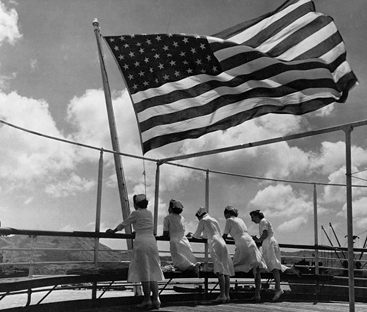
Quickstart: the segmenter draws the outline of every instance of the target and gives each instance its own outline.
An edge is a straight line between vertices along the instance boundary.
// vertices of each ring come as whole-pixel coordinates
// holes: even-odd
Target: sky
[[[284,0],[103,0],[8,0],[0,0],[0,120],[31,131],[108,150],[112,149],[95,34],[92,23],[95,18],[99,20],[102,35],[115,35],[149,33],[178,33],[210,35],[273,10],[282,4]],[[63,231],[95,231],[99,151],[38,136],[0,123],[0,219],[2,227]],[[367,27],[365,16],[367,5],[366,0],[314,0],[317,11],[332,16],[346,44],[347,58],[359,81],[359,85],[352,90],[346,103],[331,104],[317,111],[300,116],[284,115],[268,115],[249,121],[230,129],[209,134],[198,139],[179,142],[148,152],[145,156],[151,159],[159,159],[263,140],[337,126],[367,119],[365,106],[367,76],[365,31]],[[218,171],[283,180],[345,184],[345,139],[343,131],[258,147],[180,161],[179,164]],[[210,173],[209,212],[224,227],[223,209],[228,205],[236,207],[247,225],[250,235],[258,235],[258,226],[250,221],[249,211],[260,208],[273,225],[276,239],[283,244],[314,244],[313,186],[284,182],[275,182]],[[187,223],[187,232],[194,232],[198,223],[194,215],[198,208],[205,205],[205,172],[163,164],[160,175],[158,234],[162,234],[162,225],[170,199],[180,200],[184,206],[183,215]],[[121,153],[142,156],[137,124],[130,100],[117,66],[104,42],[103,50],[111,93]],[[344,187],[317,186],[319,243],[329,244],[321,225],[336,245],[331,233],[329,223],[333,226],[342,245],[346,246],[347,221],[346,216],[346,196]],[[156,162],[123,156],[122,163],[131,206],[132,195],[146,192],[153,212]],[[101,217],[101,232],[118,224],[122,218],[113,157],[108,153],[104,153]],[[352,160],[353,184],[367,185],[367,127],[358,127],[352,131]],[[367,235],[367,188],[353,188],[353,227],[357,246],[361,247]],[[114,240],[105,242],[112,247],[124,245]]]

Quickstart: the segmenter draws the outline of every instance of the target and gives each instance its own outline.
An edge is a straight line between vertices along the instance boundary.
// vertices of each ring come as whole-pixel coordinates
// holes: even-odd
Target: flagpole
[[[130,209],[129,205],[128,196],[121,158],[120,154],[120,150],[116,128],[114,113],[112,103],[110,87],[109,86],[107,74],[104,62],[100,37],[101,37],[100,32],[99,23],[96,18],[93,22],[94,30],[97,42],[98,51],[101,69],[103,86],[104,90],[105,97],[110,130],[112,144],[113,150],[117,152],[117,153],[114,153],[114,157],[119,193],[123,219],[126,219],[130,213]],[[132,240],[128,239],[127,242],[127,246],[129,250],[132,249]],[[127,226],[125,230],[127,234],[131,234],[132,232],[131,226]]]

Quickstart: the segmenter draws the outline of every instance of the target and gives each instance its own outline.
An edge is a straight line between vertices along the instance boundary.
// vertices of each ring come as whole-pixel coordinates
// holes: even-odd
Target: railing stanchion
[[[34,272],[34,251],[35,241],[37,237],[36,235],[31,235],[30,238],[31,238],[30,249],[30,258],[29,273],[29,277],[33,276]]]
[[[318,222],[317,201],[317,195],[316,182],[314,185],[313,192],[313,196],[314,216],[314,234],[315,254],[315,274],[319,276],[319,252],[317,246],[318,248]],[[320,280],[316,279],[315,286],[315,299],[316,303],[318,301],[320,289],[319,285],[319,281]]]
[[[206,173],[205,195],[205,207],[208,213],[209,213],[209,170],[207,170]],[[204,246],[205,246],[205,271],[208,271],[208,263],[209,259],[208,252],[208,243],[206,242]],[[206,274],[205,276],[205,290],[204,295],[206,300],[207,299],[208,291],[208,278]]]

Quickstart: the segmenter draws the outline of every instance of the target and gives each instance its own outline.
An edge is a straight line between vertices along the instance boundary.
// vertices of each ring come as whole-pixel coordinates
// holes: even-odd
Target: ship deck
[[[279,302],[271,302],[273,293],[265,291],[262,295],[263,303],[255,303],[251,298],[254,293],[234,293],[230,303],[217,305],[211,302],[218,294],[214,292],[212,293],[191,293],[161,294],[162,306],[160,311],[168,312],[169,311],[185,312],[194,311],[208,311],[212,312],[219,311],[290,311],[294,312],[301,311],[331,311],[335,312],[344,311],[348,311],[349,303],[325,300],[320,296],[316,296],[311,291],[305,294],[294,294],[290,291],[286,291]],[[127,276],[127,269],[118,271],[79,275],[40,276],[0,279],[0,293],[6,296],[13,292],[22,291],[26,291],[28,298],[27,302],[24,307],[27,311],[48,312],[70,311],[87,312],[138,311],[135,306],[142,300],[140,296],[121,297],[101,299],[78,300],[72,302],[65,301],[43,304],[31,304],[32,293],[36,292],[38,288],[43,287],[50,286],[49,292],[53,291],[57,285],[78,283],[108,281],[116,281]],[[173,280],[190,277],[195,277],[188,274],[177,273],[165,273],[167,285]],[[355,311],[367,311],[367,303],[356,302]],[[200,273],[208,278],[216,277],[213,272],[202,272]],[[283,280],[294,279],[294,275],[290,274],[282,274]],[[322,281],[327,277],[312,275],[312,279]],[[248,274],[240,274],[236,277],[252,277]],[[3,311],[19,311],[20,308],[15,309],[10,308]]]
[[[316,304],[312,302],[275,302],[277,303],[269,302],[260,303],[238,302],[235,301],[227,304],[214,305],[209,302],[187,302],[178,304],[170,303],[162,304],[161,308],[155,311],[168,312],[218,312],[222,311],[235,312],[265,312],[267,311],[272,312],[277,311],[288,312],[315,312],[319,311],[328,312],[346,312],[349,308],[349,303],[343,302],[320,302]],[[138,311],[134,306],[112,306],[110,307],[103,307],[77,310],[81,312],[105,312],[128,311]],[[355,308],[356,312],[363,312],[367,311],[367,304],[363,303],[356,303]]]
[[[219,312],[223,311],[234,312],[272,312],[276,311],[287,312],[344,312],[349,311],[349,303],[336,301],[323,302],[303,301],[285,301],[256,303],[244,300],[231,300],[231,303],[221,304],[212,304],[211,301],[184,301],[176,302],[172,301],[166,302],[162,302],[161,308],[149,311],[172,312]],[[111,312],[124,311],[128,312],[133,311],[144,311],[135,307],[136,303],[132,305],[118,304],[94,307],[82,307],[77,304],[72,307],[65,307],[62,303],[58,303],[58,305],[33,307],[23,308],[28,312],[63,312],[67,311],[71,312],[75,311],[82,312]],[[367,311],[367,304],[356,302],[354,312],[363,312]],[[21,311],[24,309],[19,308],[15,309],[9,309],[3,310],[10,312]]]

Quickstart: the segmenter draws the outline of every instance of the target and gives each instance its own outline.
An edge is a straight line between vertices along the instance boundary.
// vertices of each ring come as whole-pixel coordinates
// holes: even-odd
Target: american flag
[[[143,153],[170,143],[190,138],[196,138],[214,131],[227,129],[251,119],[270,113],[276,113],[300,115],[316,110],[334,102],[346,102],[349,90],[358,82],[346,59],[345,45],[331,17],[316,12],[313,2],[309,0],[290,0],[274,11],[251,21],[243,23],[212,36],[187,35],[183,34],[153,34],[110,36],[104,37],[117,62],[131,96],[140,131]]]

